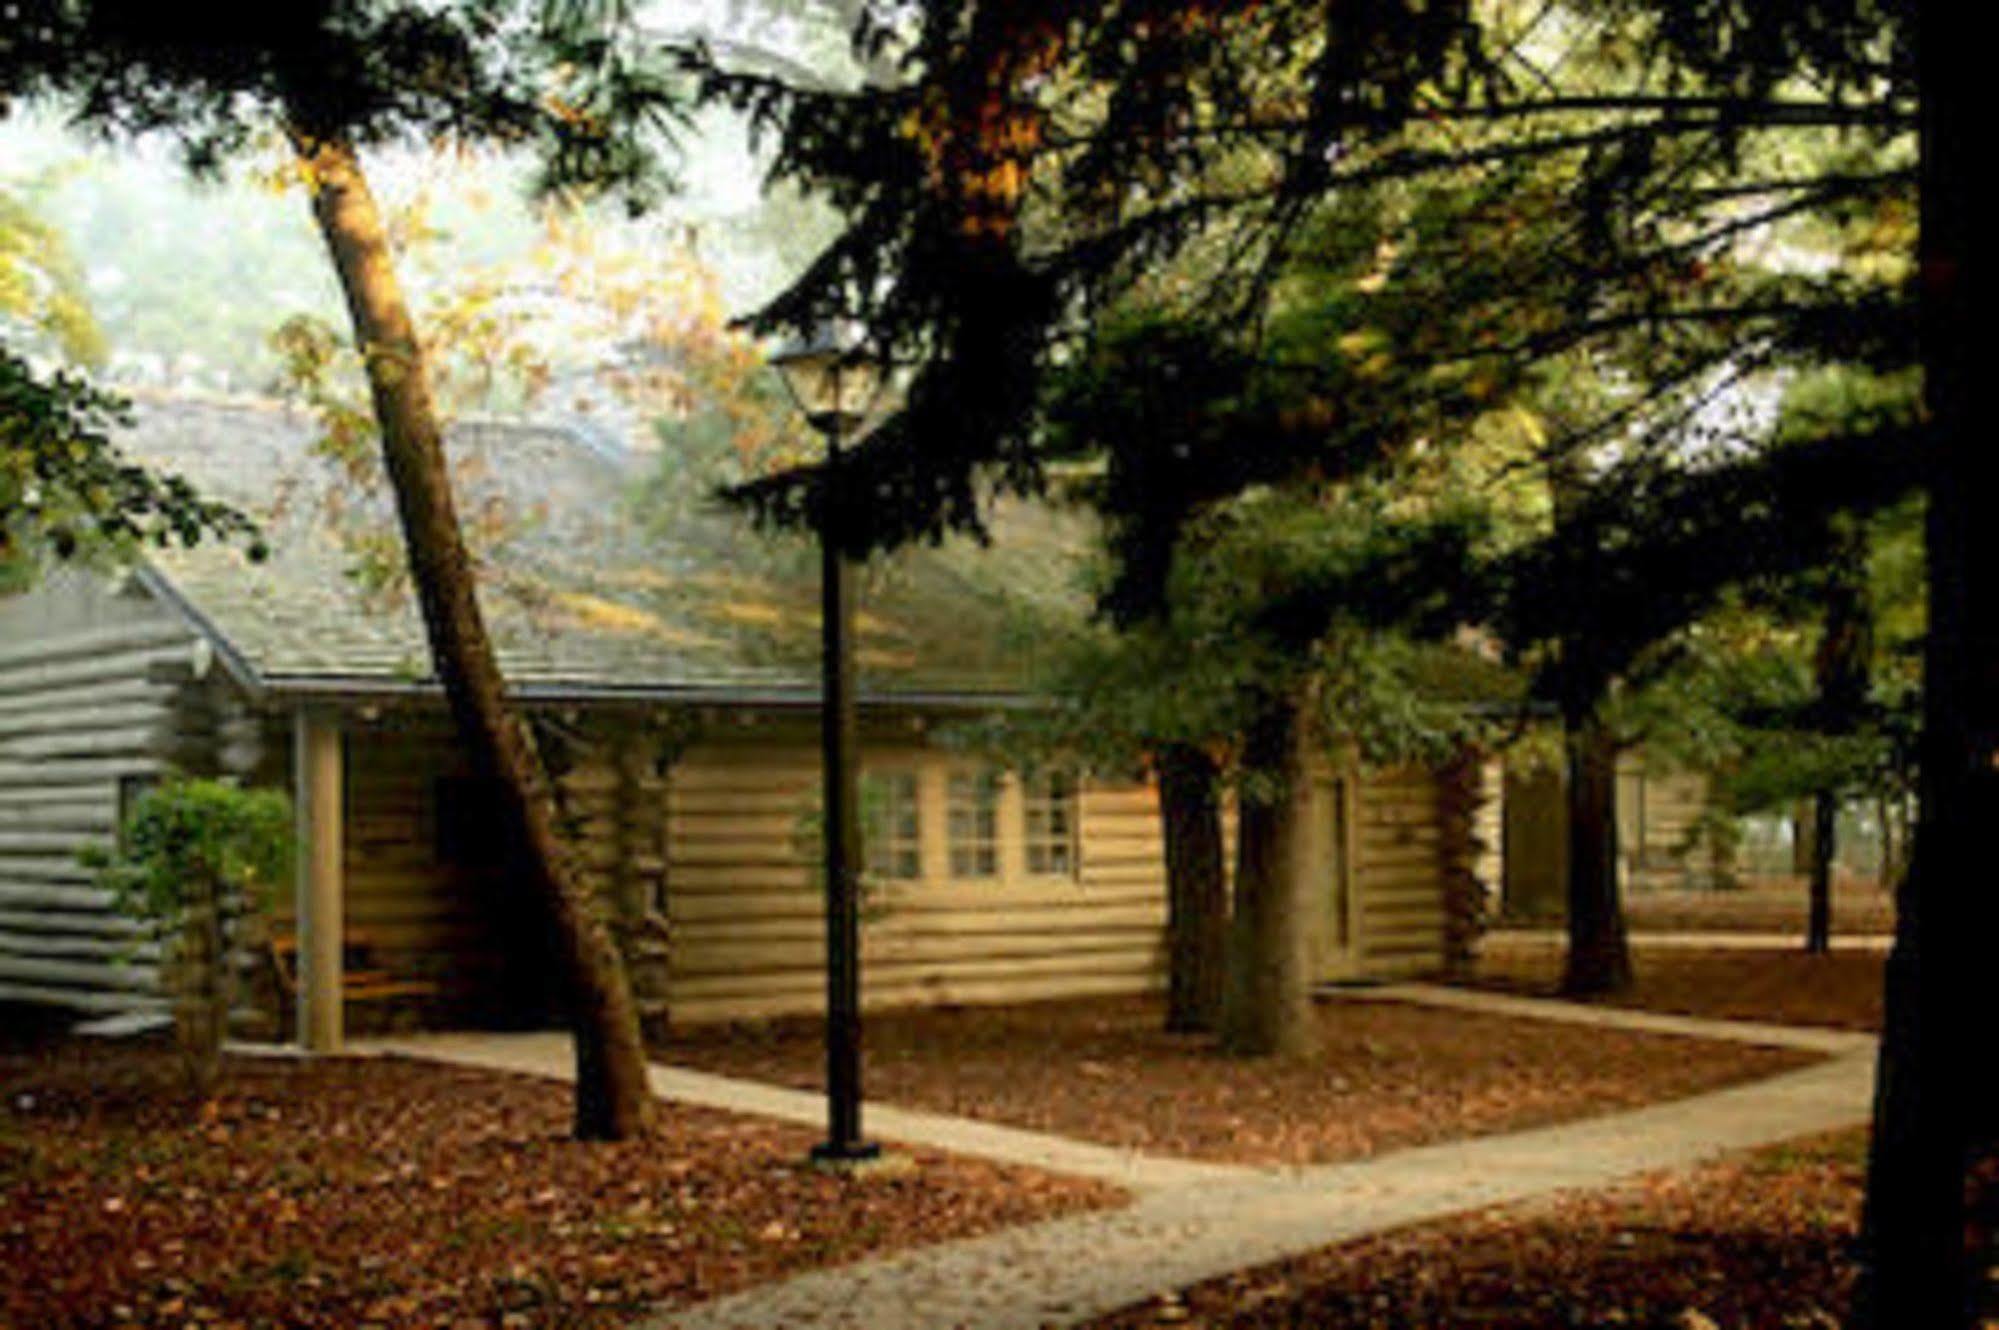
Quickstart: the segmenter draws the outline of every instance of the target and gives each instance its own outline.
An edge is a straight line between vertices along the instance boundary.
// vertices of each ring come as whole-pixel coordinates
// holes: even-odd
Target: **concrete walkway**
[[[1412,985],[1352,994],[1522,1016],[1806,1048],[1834,1055],[1825,1062],[1753,1084],[1562,1126],[1406,1150],[1359,1162],[1302,1169],[1252,1169],[1167,1160],[942,1116],[871,1105],[866,1119],[872,1136],[1120,1182],[1137,1197],[1127,1209],[1041,1223],[807,1274],[646,1321],[643,1330],[760,1330],[780,1326],[882,1330],[959,1327],[969,1330],[1029,1330],[1077,1323],[1186,1285],[1402,1225],[1571,1189],[1603,1186],[1635,1173],[1690,1166],[1719,1155],[1865,1122],[1872,1100],[1873,1040],[1857,1035],[1674,1017]],[[568,1042],[560,1036],[436,1036],[373,1042],[369,1050],[552,1076],[569,1072]],[[663,1097],[815,1124],[822,1120],[822,1097],[659,1066],[652,1084]]]
[[[1628,944],[1635,949],[1752,951],[1785,951],[1802,953],[1802,940],[1796,933],[1768,932],[1655,932],[1639,931],[1628,934]],[[1509,945],[1566,946],[1567,936],[1561,929],[1501,928],[1484,932],[1479,941],[1480,947],[1505,947]],[[1894,940],[1890,934],[1835,935],[1830,940],[1832,950],[1886,954]]]
[[[1256,1169],[1162,1157],[953,1116],[870,1102],[864,1106],[864,1120],[869,1137],[1099,1180],[1139,1192],[1257,1176]],[[565,1034],[549,1032],[525,1034],[451,1033],[355,1041],[350,1047],[359,1054],[390,1054],[565,1080],[573,1077],[571,1042]],[[820,1127],[826,1123],[826,1099],[821,1092],[796,1090],[655,1063],[648,1071],[652,1092],[662,1099]]]
[[[1406,983],[1335,990],[1346,999],[1387,1001],[1641,1032],[1732,1041],[1764,1046],[1790,1048],[1833,1056],[1870,1052],[1875,1046],[1875,1036],[1845,1030],[1697,1017],[1460,989],[1441,985]]]

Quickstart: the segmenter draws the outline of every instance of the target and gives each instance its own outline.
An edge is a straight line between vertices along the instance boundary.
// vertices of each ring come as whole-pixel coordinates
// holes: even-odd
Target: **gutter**
[[[813,710],[821,704],[817,687],[749,686],[725,683],[643,684],[568,682],[526,682],[507,685],[508,700],[528,706],[612,706],[641,704],[728,705],[776,709]],[[442,686],[434,681],[385,679],[369,675],[327,673],[274,675],[263,681],[264,694],[273,699],[364,703],[382,700],[442,701]],[[874,708],[907,707],[948,711],[1035,710],[1047,705],[1042,699],[1017,693],[965,691],[862,691],[858,701]]]

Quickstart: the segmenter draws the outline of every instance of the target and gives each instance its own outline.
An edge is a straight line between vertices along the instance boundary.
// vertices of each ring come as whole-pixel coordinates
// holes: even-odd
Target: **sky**
[[[164,140],[109,146],[88,141],[31,107],[0,121],[0,189],[30,192],[40,215],[60,226],[85,270],[93,305],[113,350],[112,374],[129,378],[198,381],[239,391],[271,372],[260,346],[270,328],[292,313],[338,316],[337,291],[298,193],[276,191],[264,178],[282,159],[276,148],[262,156],[263,167],[237,167],[220,183],[191,181]],[[813,227],[830,223],[793,205],[776,219],[766,209],[761,187],[765,161],[753,149],[741,118],[720,110],[703,114],[681,145],[684,190],[654,215],[635,223],[606,209],[599,222],[626,244],[677,243],[692,228],[733,312],[746,312],[781,288],[810,251]],[[467,263],[495,263],[524,251],[537,234],[525,200],[526,166],[489,155],[454,160],[412,150],[378,152],[367,163],[378,191],[392,207],[427,188],[452,245]],[[663,30],[703,33],[730,47],[765,48],[793,61],[839,49],[837,34],[813,33],[794,20],[764,18],[765,5],[737,0],[657,0],[651,20]]]

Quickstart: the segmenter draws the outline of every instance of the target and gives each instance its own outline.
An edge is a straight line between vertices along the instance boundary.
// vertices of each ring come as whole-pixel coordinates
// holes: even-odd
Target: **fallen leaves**
[[[1617,1326],[1643,1330],[1831,1330],[1849,1298],[1864,1156],[1864,1133],[1851,1132],[1728,1160],[1685,1174],[1658,1174],[1606,1191],[1549,1199],[1413,1227],[1199,1285],[1095,1322],[1095,1330],[1135,1330],[1151,1326],[1252,1327],[1340,1326],[1360,1330],[1436,1330],[1440,1327],[1479,1327],[1483,1330],[1549,1330]]]
[[[517,1077],[393,1061],[230,1060],[221,1090],[207,1108],[185,1099],[173,1054],[165,1048],[77,1044],[0,1051],[0,1296],[0,1327],[268,1327],[620,1326],[654,1305],[684,1303],[826,1263],[1117,1202],[1118,1194],[1102,1186],[923,1153],[909,1174],[847,1180],[805,1166],[810,1133],[713,1112],[665,1106],[647,1139],[591,1146],[565,1139],[569,1107],[563,1087]]]
[[[1816,957],[1794,949],[1695,949],[1639,948],[1634,953],[1634,987],[1627,992],[1598,1000],[1610,1005],[1697,1016],[1874,1031],[1880,1029],[1884,955],[1846,950]],[[1561,975],[1562,949],[1548,942],[1511,942],[1486,946],[1473,986],[1544,996],[1554,995]]]
[[[1111,998],[980,1008],[907,1010],[869,1015],[867,1026],[867,1093],[887,1101],[1156,1153],[1236,1162],[1295,1164],[1358,1158],[1394,1148],[1554,1123],[1699,1092],[1799,1066],[1811,1058],[1785,1051],[1356,1000],[1321,1003],[1321,1057],[1301,1064],[1224,1058],[1202,1037],[1166,1034],[1157,998]],[[803,1021],[685,1031],[659,1047],[660,1057],[709,1070],[811,1089],[821,1085],[823,1049],[819,1027]]]

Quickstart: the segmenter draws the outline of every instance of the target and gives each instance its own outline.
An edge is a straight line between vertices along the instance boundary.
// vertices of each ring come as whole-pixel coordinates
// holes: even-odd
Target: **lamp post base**
[[[817,1167],[840,1172],[864,1170],[884,1162],[886,1158],[879,1143],[863,1141],[846,1142],[826,1141],[813,1146],[809,1153],[810,1162]]]

